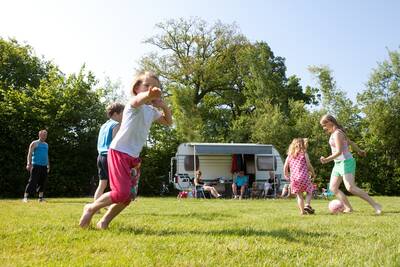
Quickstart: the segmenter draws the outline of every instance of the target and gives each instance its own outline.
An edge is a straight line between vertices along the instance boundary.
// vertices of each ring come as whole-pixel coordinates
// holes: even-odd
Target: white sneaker
[[[24,203],[28,203],[28,198],[23,198],[22,201]]]

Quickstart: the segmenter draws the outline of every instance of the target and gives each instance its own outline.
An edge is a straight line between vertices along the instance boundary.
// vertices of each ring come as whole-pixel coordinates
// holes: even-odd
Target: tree
[[[31,46],[19,44],[15,39],[11,39],[8,41],[0,37],[0,87],[4,89],[12,89],[20,91],[26,90],[29,88],[36,88],[39,86],[41,79],[45,78],[47,73],[51,70],[49,69],[54,67],[51,63],[39,58],[35,55]]]
[[[5,126],[0,128],[0,147],[1,151],[0,160],[2,167],[0,171],[0,196],[21,196],[27,180],[28,174],[25,169],[27,150],[31,141],[37,139],[38,130],[48,128],[49,157],[52,166],[47,191],[48,195],[85,195],[90,192],[90,178],[96,175],[96,140],[99,127],[105,119],[104,106],[99,100],[102,96],[100,92],[93,89],[97,82],[93,74],[83,67],[79,73],[66,76],[53,64],[36,57],[29,46],[23,46],[14,40],[10,41],[0,40],[1,47],[0,54],[0,107],[0,124]]]
[[[358,95],[358,101],[365,116],[363,120],[363,140],[368,152],[367,162],[363,167],[363,176],[368,177],[364,181],[368,183],[373,191],[382,194],[397,195],[400,189],[400,163],[399,159],[400,149],[400,140],[398,136],[400,129],[400,51],[388,51],[389,58],[383,62],[378,64],[378,66],[372,73],[368,82],[366,91]]]
[[[267,101],[275,104],[280,103],[280,107],[287,111],[288,99],[301,99],[309,102],[308,96],[303,94],[297,78],[293,77],[287,79],[285,75],[286,69],[283,58],[275,57],[268,45],[264,42],[259,42],[252,44],[240,33],[235,25],[225,25],[219,22],[209,26],[205,21],[196,18],[187,20],[182,19],[172,20],[157,24],[160,33],[146,40],[146,43],[156,46],[161,51],[147,56],[142,59],[142,68],[153,70],[161,75],[164,79],[167,95],[171,96],[171,102],[174,112],[177,132],[182,139],[192,141],[214,141],[249,140],[250,133],[234,127],[240,122],[248,123],[246,117],[256,109],[258,104]]]

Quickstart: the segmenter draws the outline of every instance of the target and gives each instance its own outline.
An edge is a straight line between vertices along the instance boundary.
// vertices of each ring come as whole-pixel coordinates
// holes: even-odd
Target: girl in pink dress
[[[288,180],[290,176],[290,183],[291,189],[293,194],[296,194],[297,198],[297,203],[299,208],[302,215],[307,214],[313,214],[314,212],[310,204],[313,190],[313,186],[311,181],[310,176],[315,177],[315,173],[313,168],[310,162],[307,152],[307,139],[299,138],[295,138],[290,145],[287,152],[288,157],[286,159],[284,166],[285,179]],[[303,193],[305,192],[307,193],[306,198],[306,205],[304,205],[304,200]]]

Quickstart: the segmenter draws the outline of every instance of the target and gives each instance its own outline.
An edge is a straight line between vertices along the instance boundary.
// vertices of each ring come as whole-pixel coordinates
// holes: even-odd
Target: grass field
[[[371,207],[356,197],[349,198],[356,211],[351,214],[329,215],[327,208],[328,200],[314,200],[312,204],[316,211],[315,215],[300,216],[296,207],[295,200],[207,200],[164,198],[146,198],[142,197],[132,204],[115,219],[108,230],[103,231],[92,228],[83,230],[77,227],[84,203],[89,202],[90,198],[56,199],[49,199],[47,203],[39,203],[35,200],[25,204],[18,200],[0,200],[0,266],[7,266],[261,266],[400,266],[400,197],[375,197],[384,206],[384,215],[375,216]],[[96,215],[92,224],[96,223],[101,215]]]

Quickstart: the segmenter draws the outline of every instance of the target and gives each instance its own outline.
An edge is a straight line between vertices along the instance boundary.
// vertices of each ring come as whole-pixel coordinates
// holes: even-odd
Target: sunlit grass
[[[47,203],[30,202],[25,204],[18,200],[0,200],[0,266],[186,266],[361,266],[400,266],[400,226],[400,198],[390,197],[379,197],[375,199],[384,205],[384,215],[375,217],[372,208],[363,201],[354,197],[350,199],[356,211],[352,214],[329,215],[326,200],[316,200],[312,203],[317,215],[309,216],[300,216],[294,200],[207,200],[163,198],[142,198],[132,204],[115,219],[108,230],[102,231],[92,228],[81,230],[77,225],[83,206],[89,199],[49,199]],[[95,215],[92,225],[99,219],[101,215]]]

